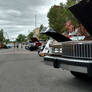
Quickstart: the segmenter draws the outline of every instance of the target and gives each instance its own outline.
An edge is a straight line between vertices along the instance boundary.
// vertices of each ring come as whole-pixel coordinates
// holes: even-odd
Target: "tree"
[[[27,37],[29,41],[33,36],[35,34],[32,32],[30,32]]]
[[[77,4],[75,3],[79,1],[77,0],[67,0],[66,6],[69,6],[67,7],[74,5],[72,4]]]
[[[50,38],[48,36],[44,34],[40,34],[40,33],[44,26],[42,25],[41,24],[39,31],[39,36],[38,34],[39,39],[44,40],[48,40]]]
[[[16,40],[16,41],[20,43],[25,42],[26,42],[26,36],[22,34],[19,34]]]
[[[10,39],[4,39],[4,41],[7,45],[10,41]]]
[[[43,28],[44,27],[43,24],[41,25],[40,26],[40,27],[39,31],[40,33]]]
[[[71,22],[75,27],[78,23],[78,22],[71,12],[68,10],[68,7],[76,3],[76,0],[67,0],[67,3],[65,4],[61,3],[60,6],[55,6],[57,5],[52,6],[49,11],[47,16],[49,20],[49,23],[50,27],[51,27],[56,31],[60,33],[62,33],[67,30],[65,27],[67,21],[71,21]]]
[[[71,22],[71,24],[75,25],[73,26],[78,26],[79,24],[79,22],[71,12],[68,8],[73,5],[77,3],[75,2],[80,2],[77,0],[67,0],[67,2],[65,6],[65,10],[67,11],[66,14],[68,17],[68,18]]]
[[[5,39],[3,33],[3,29],[1,29],[0,32],[0,42],[2,43],[4,40]]]
[[[21,49],[23,47],[22,44],[24,42],[28,41],[27,40],[25,35],[21,34],[20,33],[16,39],[16,43],[17,42],[21,43]]]

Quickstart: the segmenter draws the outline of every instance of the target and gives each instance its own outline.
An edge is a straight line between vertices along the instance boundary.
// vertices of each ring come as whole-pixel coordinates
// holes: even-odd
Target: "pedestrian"
[[[19,47],[17,43],[17,49]]]

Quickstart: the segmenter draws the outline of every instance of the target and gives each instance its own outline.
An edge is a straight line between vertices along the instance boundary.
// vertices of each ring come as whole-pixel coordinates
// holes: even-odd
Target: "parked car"
[[[39,47],[40,46],[43,44],[35,37],[34,37],[30,39],[32,40],[30,41],[29,41],[28,45],[28,49],[32,51],[35,50],[37,50]]]
[[[46,45],[47,41],[45,40],[39,40],[42,44],[43,45],[39,46],[38,51],[38,55],[41,56],[41,54]]]
[[[44,56],[48,54],[48,53],[52,53],[52,48],[51,50],[50,44],[52,44],[55,39],[58,43],[59,42],[69,41],[72,40],[66,37],[61,34],[58,33],[51,28],[49,27],[44,27],[41,31],[41,32],[39,33],[44,34],[48,36],[50,36],[50,38],[47,42],[43,50],[42,50],[37,53],[41,56]]]
[[[43,50],[45,46],[46,45],[42,46],[44,45],[40,46],[39,45],[38,54],[40,57],[41,55]]]
[[[38,52],[39,56],[43,56],[47,55],[50,51],[50,47],[49,47],[53,40],[54,39],[51,39],[47,41],[46,45],[40,47],[40,50]]]
[[[12,48],[14,46],[11,44],[6,44],[7,48]]]
[[[7,45],[6,45],[2,43],[0,43],[0,49],[7,49],[8,48]]]
[[[29,50],[29,48],[26,44],[25,49],[28,50]]]
[[[67,41],[67,39],[65,43],[64,41],[61,46],[62,46],[62,52],[60,56],[56,56],[52,55],[52,56],[49,55],[44,57],[44,63],[49,64],[47,65],[51,65],[55,68],[62,68],[62,69],[70,71],[72,75],[73,75],[78,78],[86,78],[91,77],[92,79],[92,39],[88,39],[90,40],[78,41]],[[70,10],[80,22],[87,30],[91,37],[88,38],[92,38],[92,12],[91,14],[92,8],[92,0],[83,0],[81,1],[77,4],[69,8]]]

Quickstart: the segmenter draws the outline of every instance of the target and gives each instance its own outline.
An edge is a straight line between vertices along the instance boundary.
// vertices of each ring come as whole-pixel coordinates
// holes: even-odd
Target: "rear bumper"
[[[45,64],[52,66],[56,65],[54,64],[56,63],[59,69],[60,68],[70,71],[74,71],[77,72],[86,73],[90,76],[92,76],[92,60],[88,60],[76,59],[69,58],[57,57],[49,56],[45,56],[44,59]]]

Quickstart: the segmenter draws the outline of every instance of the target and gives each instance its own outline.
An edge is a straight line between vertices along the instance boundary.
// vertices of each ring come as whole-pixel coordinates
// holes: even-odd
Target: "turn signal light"
[[[46,55],[43,53],[41,53],[42,58],[44,56]]]

